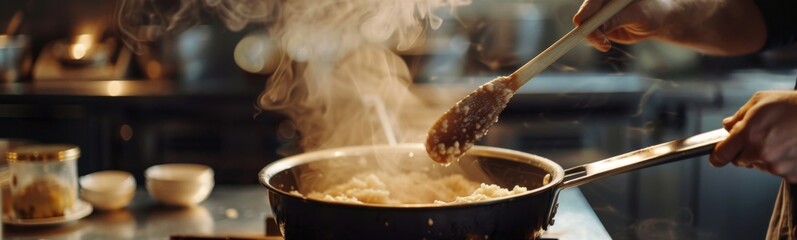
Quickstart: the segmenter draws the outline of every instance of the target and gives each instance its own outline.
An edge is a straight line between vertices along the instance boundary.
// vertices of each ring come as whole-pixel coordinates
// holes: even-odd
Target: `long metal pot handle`
[[[675,161],[681,160],[710,153],[716,144],[724,139],[728,136],[728,132],[723,129],[715,130],[685,138],[668,142],[634,151],[599,161],[578,166],[565,170],[565,180],[562,185],[563,188],[575,187],[601,178],[655,165]]]

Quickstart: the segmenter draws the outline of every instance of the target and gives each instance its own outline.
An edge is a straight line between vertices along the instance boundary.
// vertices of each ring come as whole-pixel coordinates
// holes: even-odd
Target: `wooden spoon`
[[[577,45],[590,33],[629,4],[632,0],[611,0],[594,15],[588,19],[581,25],[576,27],[513,73],[505,77],[499,77],[481,86],[458,102],[437,120],[428,133],[425,145],[427,153],[434,161],[445,164],[458,160],[477,141],[486,134],[489,128],[497,121],[498,117],[516,91],[528,81]]]

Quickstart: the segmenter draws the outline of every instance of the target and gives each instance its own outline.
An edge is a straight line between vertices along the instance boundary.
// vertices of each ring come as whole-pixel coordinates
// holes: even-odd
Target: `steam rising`
[[[410,142],[421,142],[432,123],[444,109],[430,109],[410,89],[412,79],[406,64],[393,50],[413,47],[427,28],[438,28],[443,20],[434,14],[434,9],[447,6],[451,9],[470,2],[465,0],[338,0],[230,1],[208,0],[202,1],[184,0],[177,6],[166,12],[146,0],[127,0],[122,3],[119,16],[121,29],[128,38],[127,44],[136,49],[160,33],[182,28],[195,23],[201,7],[220,17],[228,28],[239,31],[250,23],[266,24],[266,30],[281,52],[280,63],[269,79],[258,101],[261,108],[280,112],[291,118],[301,135],[301,144],[305,151],[347,146]],[[426,158],[409,158],[405,156],[391,155],[379,158],[378,163],[365,171],[382,170],[388,172],[385,184],[399,187],[391,195],[396,196],[421,194],[407,177],[395,177],[403,172],[401,165],[413,160],[412,166],[428,166],[434,163]],[[303,188],[320,189],[325,184],[345,182],[359,171],[351,165],[352,161],[330,161],[329,165],[317,166],[324,175],[306,174],[301,175]],[[430,185],[423,194],[432,195],[427,199],[434,199],[436,193]],[[147,16],[155,21],[146,22],[139,20],[140,16]],[[131,8],[138,9],[130,13],[124,13]],[[307,180],[320,177],[319,181]],[[414,181],[427,182],[421,178]]]
[[[428,29],[435,29],[441,26],[443,19],[435,14],[438,9],[451,11],[453,16],[458,6],[470,4],[470,0],[230,0],[186,0],[178,1],[122,0],[117,9],[118,28],[125,37],[126,44],[134,50],[166,33],[177,32],[198,23],[201,14],[214,14],[230,29],[237,31],[249,26],[264,27],[283,53],[279,65],[268,81],[266,89],[259,99],[259,105],[264,109],[279,111],[291,117],[303,137],[302,145],[307,150],[342,146],[414,141],[420,142],[431,123],[442,109],[428,109],[408,88],[412,80],[404,61],[391,50],[403,50],[413,47]],[[384,109],[381,119],[376,117]]]
[[[390,50],[411,48],[429,27],[433,29],[441,25],[442,19],[434,14],[434,10],[441,7],[454,8],[469,3],[469,0],[350,0],[350,1],[291,0],[284,2],[281,13],[282,17],[270,30],[279,45],[285,51],[285,58],[269,81],[266,90],[259,100],[264,109],[278,110],[292,117],[303,136],[303,145],[308,150],[362,144],[387,143],[392,141],[391,136],[396,137],[396,142],[419,142],[433,119],[441,111],[436,109],[430,112],[408,88],[412,81],[410,74],[403,60]],[[378,106],[388,110],[388,118],[384,118],[380,125],[378,116]],[[384,119],[393,120],[389,124],[384,124]],[[391,126],[393,129],[385,129],[384,126]]]
[[[281,65],[267,87],[267,91],[261,96],[260,103],[267,109],[278,110],[291,116],[303,135],[303,144],[306,149],[314,149],[388,142],[386,131],[379,122],[377,105],[381,105],[388,110],[393,132],[405,134],[396,138],[413,137],[407,135],[411,130],[429,126],[410,121],[416,110],[422,104],[407,88],[411,80],[407,69],[402,60],[388,50],[376,47],[368,47],[360,49],[341,60],[337,66],[331,66],[324,63],[309,62],[292,66]],[[397,119],[408,119],[398,123]],[[423,135],[414,137],[416,141]],[[399,141],[414,139],[395,139]]]
[[[124,42],[134,51],[139,52],[143,45],[158,38],[167,33],[177,33],[185,29],[200,23],[201,10],[205,9],[217,15],[230,30],[240,31],[250,23],[270,23],[277,19],[282,1],[244,0],[192,0],[170,1],[136,0],[121,0],[118,5],[115,13],[119,30],[123,37]]]

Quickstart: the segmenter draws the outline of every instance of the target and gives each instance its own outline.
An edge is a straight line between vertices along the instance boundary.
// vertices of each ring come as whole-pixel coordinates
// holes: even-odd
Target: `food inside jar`
[[[47,177],[35,180],[24,187],[14,195],[13,208],[17,218],[28,219],[60,217],[65,215],[66,210],[70,208],[74,202],[75,198],[74,193],[67,185],[56,179],[51,177]]]

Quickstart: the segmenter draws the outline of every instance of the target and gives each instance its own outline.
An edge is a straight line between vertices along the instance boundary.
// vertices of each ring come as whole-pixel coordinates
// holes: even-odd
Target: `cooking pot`
[[[599,161],[582,165],[565,170],[553,161],[532,154],[501,148],[482,146],[474,146],[462,159],[448,166],[442,166],[428,159],[423,144],[413,144],[359,146],[310,152],[278,160],[263,168],[259,175],[260,182],[268,189],[269,201],[282,235],[288,240],[295,239],[537,239],[549,225],[554,224],[558,194],[561,189],[578,186],[605,177],[641,168],[709,153],[716,143],[728,136],[725,130],[719,129],[690,137],[660,144]],[[473,181],[494,184],[507,188],[518,185],[529,189],[524,193],[477,202],[440,205],[436,204],[422,204],[388,205],[339,202],[308,198],[296,193],[320,192],[333,185],[344,183],[357,174],[366,173],[375,169],[390,170],[400,173],[411,172],[423,172],[433,177],[460,174]]]

